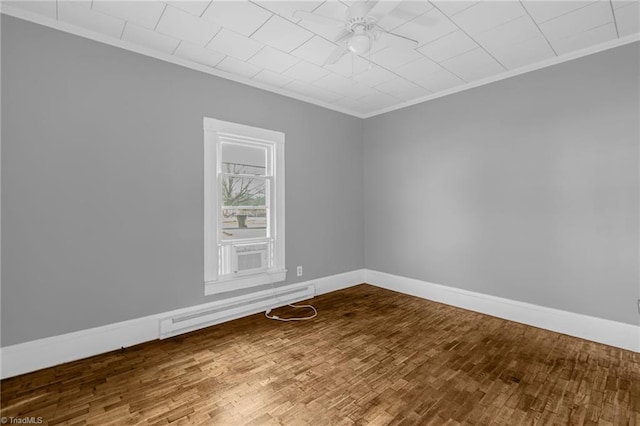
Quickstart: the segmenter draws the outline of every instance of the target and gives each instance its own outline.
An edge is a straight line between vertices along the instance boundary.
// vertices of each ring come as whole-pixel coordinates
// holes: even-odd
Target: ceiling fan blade
[[[296,18],[318,23],[324,25],[338,27],[344,26],[344,22],[342,21],[321,15],[316,14],[306,11],[301,10],[297,10],[292,14]]]
[[[349,50],[346,43],[342,44],[341,44],[329,55],[325,61],[324,65],[329,65],[334,64],[343,56],[348,53],[349,53]]]
[[[389,14],[400,4],[401,0],[378,0],[378,1],[369,12],[368,15],[372,16],[378,20]]]
[[[418,46],[418,41],[396,34],[382,31],[379,40],[384,44],[391,47],[402,49],[413,49]]]

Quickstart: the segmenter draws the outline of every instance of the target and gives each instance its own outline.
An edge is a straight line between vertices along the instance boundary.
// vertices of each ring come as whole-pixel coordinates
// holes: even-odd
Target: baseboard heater
[[[224,322],[261,312],[270,309],[312,298],[316,292],[314,283],[306,283],[302,285],[296,284],[269,289],[210,303],[206,309],[182,312],[177,315],[160,320],[160,340]]]

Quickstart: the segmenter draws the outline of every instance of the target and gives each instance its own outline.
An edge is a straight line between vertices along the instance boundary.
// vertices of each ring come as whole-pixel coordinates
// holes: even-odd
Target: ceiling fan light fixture
[[[364,55],[370,50],[371,46],[371,42],[370,37],[366,34],[356,34],[348,41],[347,46],[350,51],[359,55]]]

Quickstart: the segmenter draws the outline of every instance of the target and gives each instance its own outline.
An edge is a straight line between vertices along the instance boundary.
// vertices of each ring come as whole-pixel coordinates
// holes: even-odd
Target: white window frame
[[[286,279],[285,258],[285,206],[284,145],[285,137],[284,133],[214,119],[205,117],[203,121],[204,131],[204,153],[205,159],[204,176],[205,180],[204,185],[205,192],[204,219],[205,244],[204,249],[204,294],[208,295],[283,281]],[[222,141],[232,139],[242,142],[270,148],[272,165],[271,186],[273,194],[270,209],[270,235],[272,239],[271,264],[269,268],[255,273],[243,274],[234,273],[219,276],[220,248],[222,243],[220,238],[222,222],[221,218],[222,202],[219,188],[222,171],[220,160]]]

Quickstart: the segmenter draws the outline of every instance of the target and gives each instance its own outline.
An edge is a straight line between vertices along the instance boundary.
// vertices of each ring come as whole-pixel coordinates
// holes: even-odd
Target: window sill
[[[216,281],[205,282],[205,287],[204,292],[205,296],[246,288],[254,287],[267,284],[285,281],[287,270],[285,269],[261,272],[257,274],[235,277],[224,278]]]

